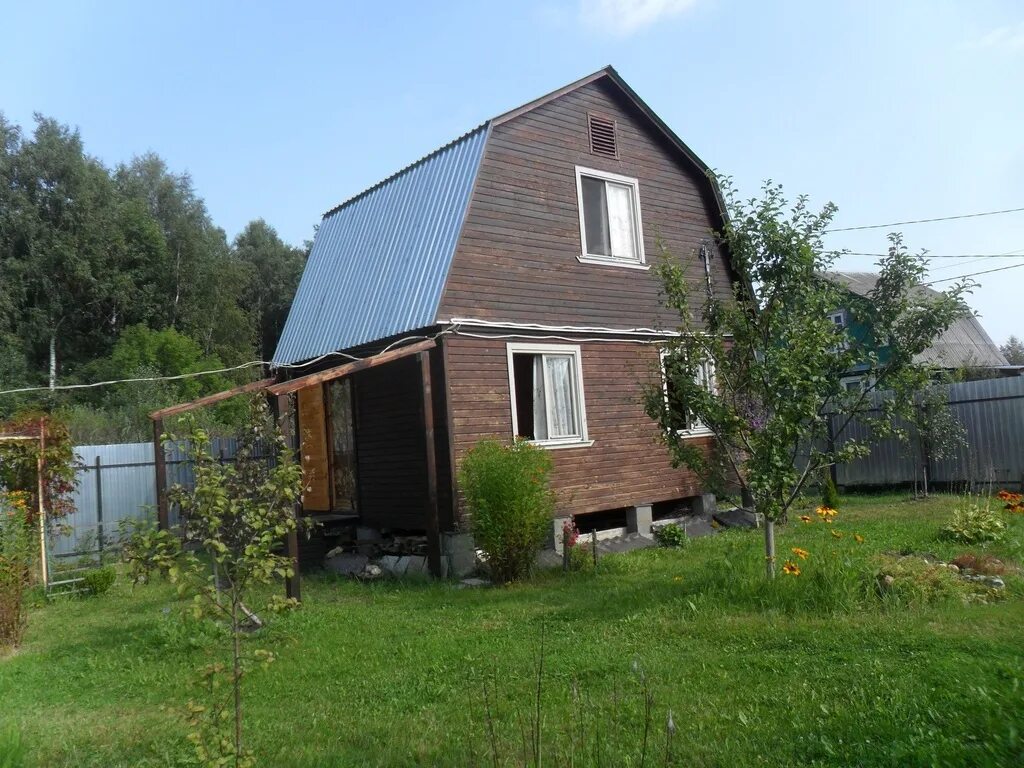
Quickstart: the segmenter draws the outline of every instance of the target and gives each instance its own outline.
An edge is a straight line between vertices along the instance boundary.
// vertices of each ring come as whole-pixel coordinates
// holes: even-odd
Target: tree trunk
[[[926,463],[922,466],[923,488],[923,495],[926,500],[929,496],[928,471],[927,458]]]
[[[238,614],[238,601],[236,597],[232,600],[231,615],[233,646],[233,673],[232,680],[233,684],[234,706],[234,763],[236,767],[240,765],[242,754],[242,723],[241,690],[240,686],[241,676],[240,632]]]
[[[49,342],[49,388],[51,391],[55,389],[56,385],[56,343],[55,332],[51,334]]]
[[[775,564],[776,556],[774,526],[774,521],[765,516],[764,521],[765,549],[766,556],[765,557],[766,575],[768,579],[774,579],[775,575]]]

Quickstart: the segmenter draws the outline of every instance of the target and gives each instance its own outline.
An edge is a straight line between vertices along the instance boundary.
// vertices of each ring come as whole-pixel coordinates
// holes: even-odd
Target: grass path
[[[729,766],[876,765],[1023,765],[1024,749],[1024,584],[1019,575],[1007,576],[1006,600],[965,606],[958,598],[878,600],[871,585],[880,552],[910,550],[950,557],[967,549],[935,538],[955,500],[945,496],[921,503],[892,496],[848,498],[835,525],[791,523],[779,531],[779,552],[798,546],[811,552],[801,575],[763,584],[760,535],[735,531],[693,542],[684,550],[651,550],[605,559],[596,573],[542,575],[530,584],[501,589],[460,590],[447,585],[384,583],[362,585],[316,577],[305,580],[303,609],[275,619],[252,644],[274,650],[279,661],[246,679],[246,734],[261,766],[492,765],[483,688],[486,684],[501,765],[523,765],[524,731],[530,731],[535,690],[535,661],[542,632],[545,644],[542,732],[546,765],[639,766],[644,732],[644,686],[654,697],[645,765]],[[60,602],[33,610],[26,642],[17,654],[0,662],[0,732],[12,724],[21,734],[31,766],[157,766],[186,764],[190,753],[181,711],[196,696],[195,669],[222,657],[217,627],[185,621],[172,589],[162,584],[133,590],[120,583],[105,597]],[[1015,519],[1008,540],[990,551],[1006,559],[1024,560],[1024,520]],[[669,709],[677,729],[669,745],[665,726]]]

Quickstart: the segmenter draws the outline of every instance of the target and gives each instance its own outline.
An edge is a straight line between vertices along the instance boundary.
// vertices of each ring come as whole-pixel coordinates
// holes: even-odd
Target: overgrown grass
[[[278,662],[247,677],[245,712],[248,742],[265,766],[522,765],[530,760],[535,730],[537,656],[544,635],[540,738],[545,765],[639,766],[647,729],[646,766],[1024,765],[1024,585],[1011,564],[1024,559],[1024,520],[1017,516],[1002,543],[970,548],[937,537],[957,500],[949,496],[913,503],[900,496],[845,498],[835,524],[791,522],[778,530],[779,551],[800,563],[802,574],[764,583],[760,532],[729,532],[676,549],[657,549],[604,559],[594,573],[545,573],[526,585],[473,591],[435,584],[360,584],[319,577],[304,580],[304,607],[274,620],[251,642],[276,651]],[[107,595],[62,601],[33,609],[24,647],[0,663],[0,730],[17,729],[28,766],[156,766],[185,764],[190,754],[181,710],[198,692],[191,684],[200,665],[219,658],[219,628],[186,621],[171,588],[158,584],[132,590],[120,579]],[[910,588],[880,597],[874,580],[888,553],[915,552],[950,560],[966,551],[993,555],[1010,564],[1004,600],[965,604],[961,588]],[[669,742],[666,726],[669,709],[677,730]],[[805,561],[789,554],[794,545],[810,553]]]

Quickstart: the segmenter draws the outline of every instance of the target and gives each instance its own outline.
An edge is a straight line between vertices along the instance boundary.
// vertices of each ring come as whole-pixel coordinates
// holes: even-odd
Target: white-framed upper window
[[[549,447],[563,447],[589,445],[586,421],[580,347],[575,345],[508,343],[507,347],[513,435]]]
[[[643,241],[638,183],[636,179],[577,166],[576,175],[582,248],[580,261],[646,268]]]
[[[667,370],[670,359],[670,353],[666,350],[661,350],[661,362],[663,390],[666,404],[669,408],[672,428],[681,436],[698,436],[710,434],[710,429],[688,410],[669,375]],[[704,389],[712,393],[716,392],[714,361],[705,359],[697,368],[695,374],[695,381]]]
[[[838,310],[828,313],[828,318],[832,324],[836,334],[842,337],[842,341],[837,346],[834,351],[838,353],[847,349],[849,344],[846,334],[847,322],[847,315],[846,310]]]

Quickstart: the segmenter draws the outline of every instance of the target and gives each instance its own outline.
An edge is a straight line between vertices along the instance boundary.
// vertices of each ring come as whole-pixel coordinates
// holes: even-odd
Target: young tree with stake
[[[912,394],[927,382],[927,371],[913,360],[967,310],[962,297],[969,287],[965,282],[937,295],[918,290],[927,262],[907,252],[899,235],[891,235],[889,254],[880,261],[880,278],[867,300],[854,298],[826,276],[839,254],[825,250],[822,239],[837,209],[831,203],[815,214],[801,196],[791,208],[779,186],[766,182],[761,199],[740,202],[728,181],[723,184],[729,215],[718,244],[728,254],[736,279],[730,292],[719,296],[709,284],[689,286],[682,263],[666,253],[658,267],[666,304],[679,315],[678,334],[666,343],[664,354],[664,386],[650,386],[645,399],[647,413],[658,422],[675,464],[689,467],[714,486],[738,486],[764,520],[766,574],[771,579],[775,572],[774,523],[784,518],[806,483],[828,466],[867,454],[871,447],[863,441],[847,440],[838,449],[836,441],[853,419],[871,426],[875,439],[897,432],[895,419],[914,406]],[[847,306],[860,327],[872,328],[871,338],[859,338],[829,320],[829,313]],[[681,427],[699,422],[714,439],[710,453],[694,442]],[[840,378],[856,366],[863,368],[864,388],[848,392]],[[878,402],[873,392],[890,392]]]
[[[246,629],[261,623],[245,605],[254,587],[293,575],[291,559],[275,551],[280,543],[297,525],[293,508],[302,491],[302,470],[273,421],[264,398],[252,399],[249,424],[240,437],[234,464],[221,464],[211,453],[209,436],[192,420],[188,421],[186,453],[194,468],[195,484],[191,491],[178,486],[168,494],[180,509],[184,541],[193,547],[177,548],[175,555],[158,563],[183,592],[193,594],[195,611],[225,622],[230,627],[230,666],[226,671],[231,690],[231,705],[226,709],[216,702],[191,707],[191,719],[196,731],[191,736],[202,764],[244,766],[251,763],[242,738],[242,681],[247,658],[242,649]],[[214,696],[218,679],[225,671],[222,665],[211,665],[203,675]],[[222,713],[233,712],[231,736],[219,734]],[[273,655],[258,650],[251,656],[268,663]],[[261,450],[273,450],[277,461],[269,462]]]

